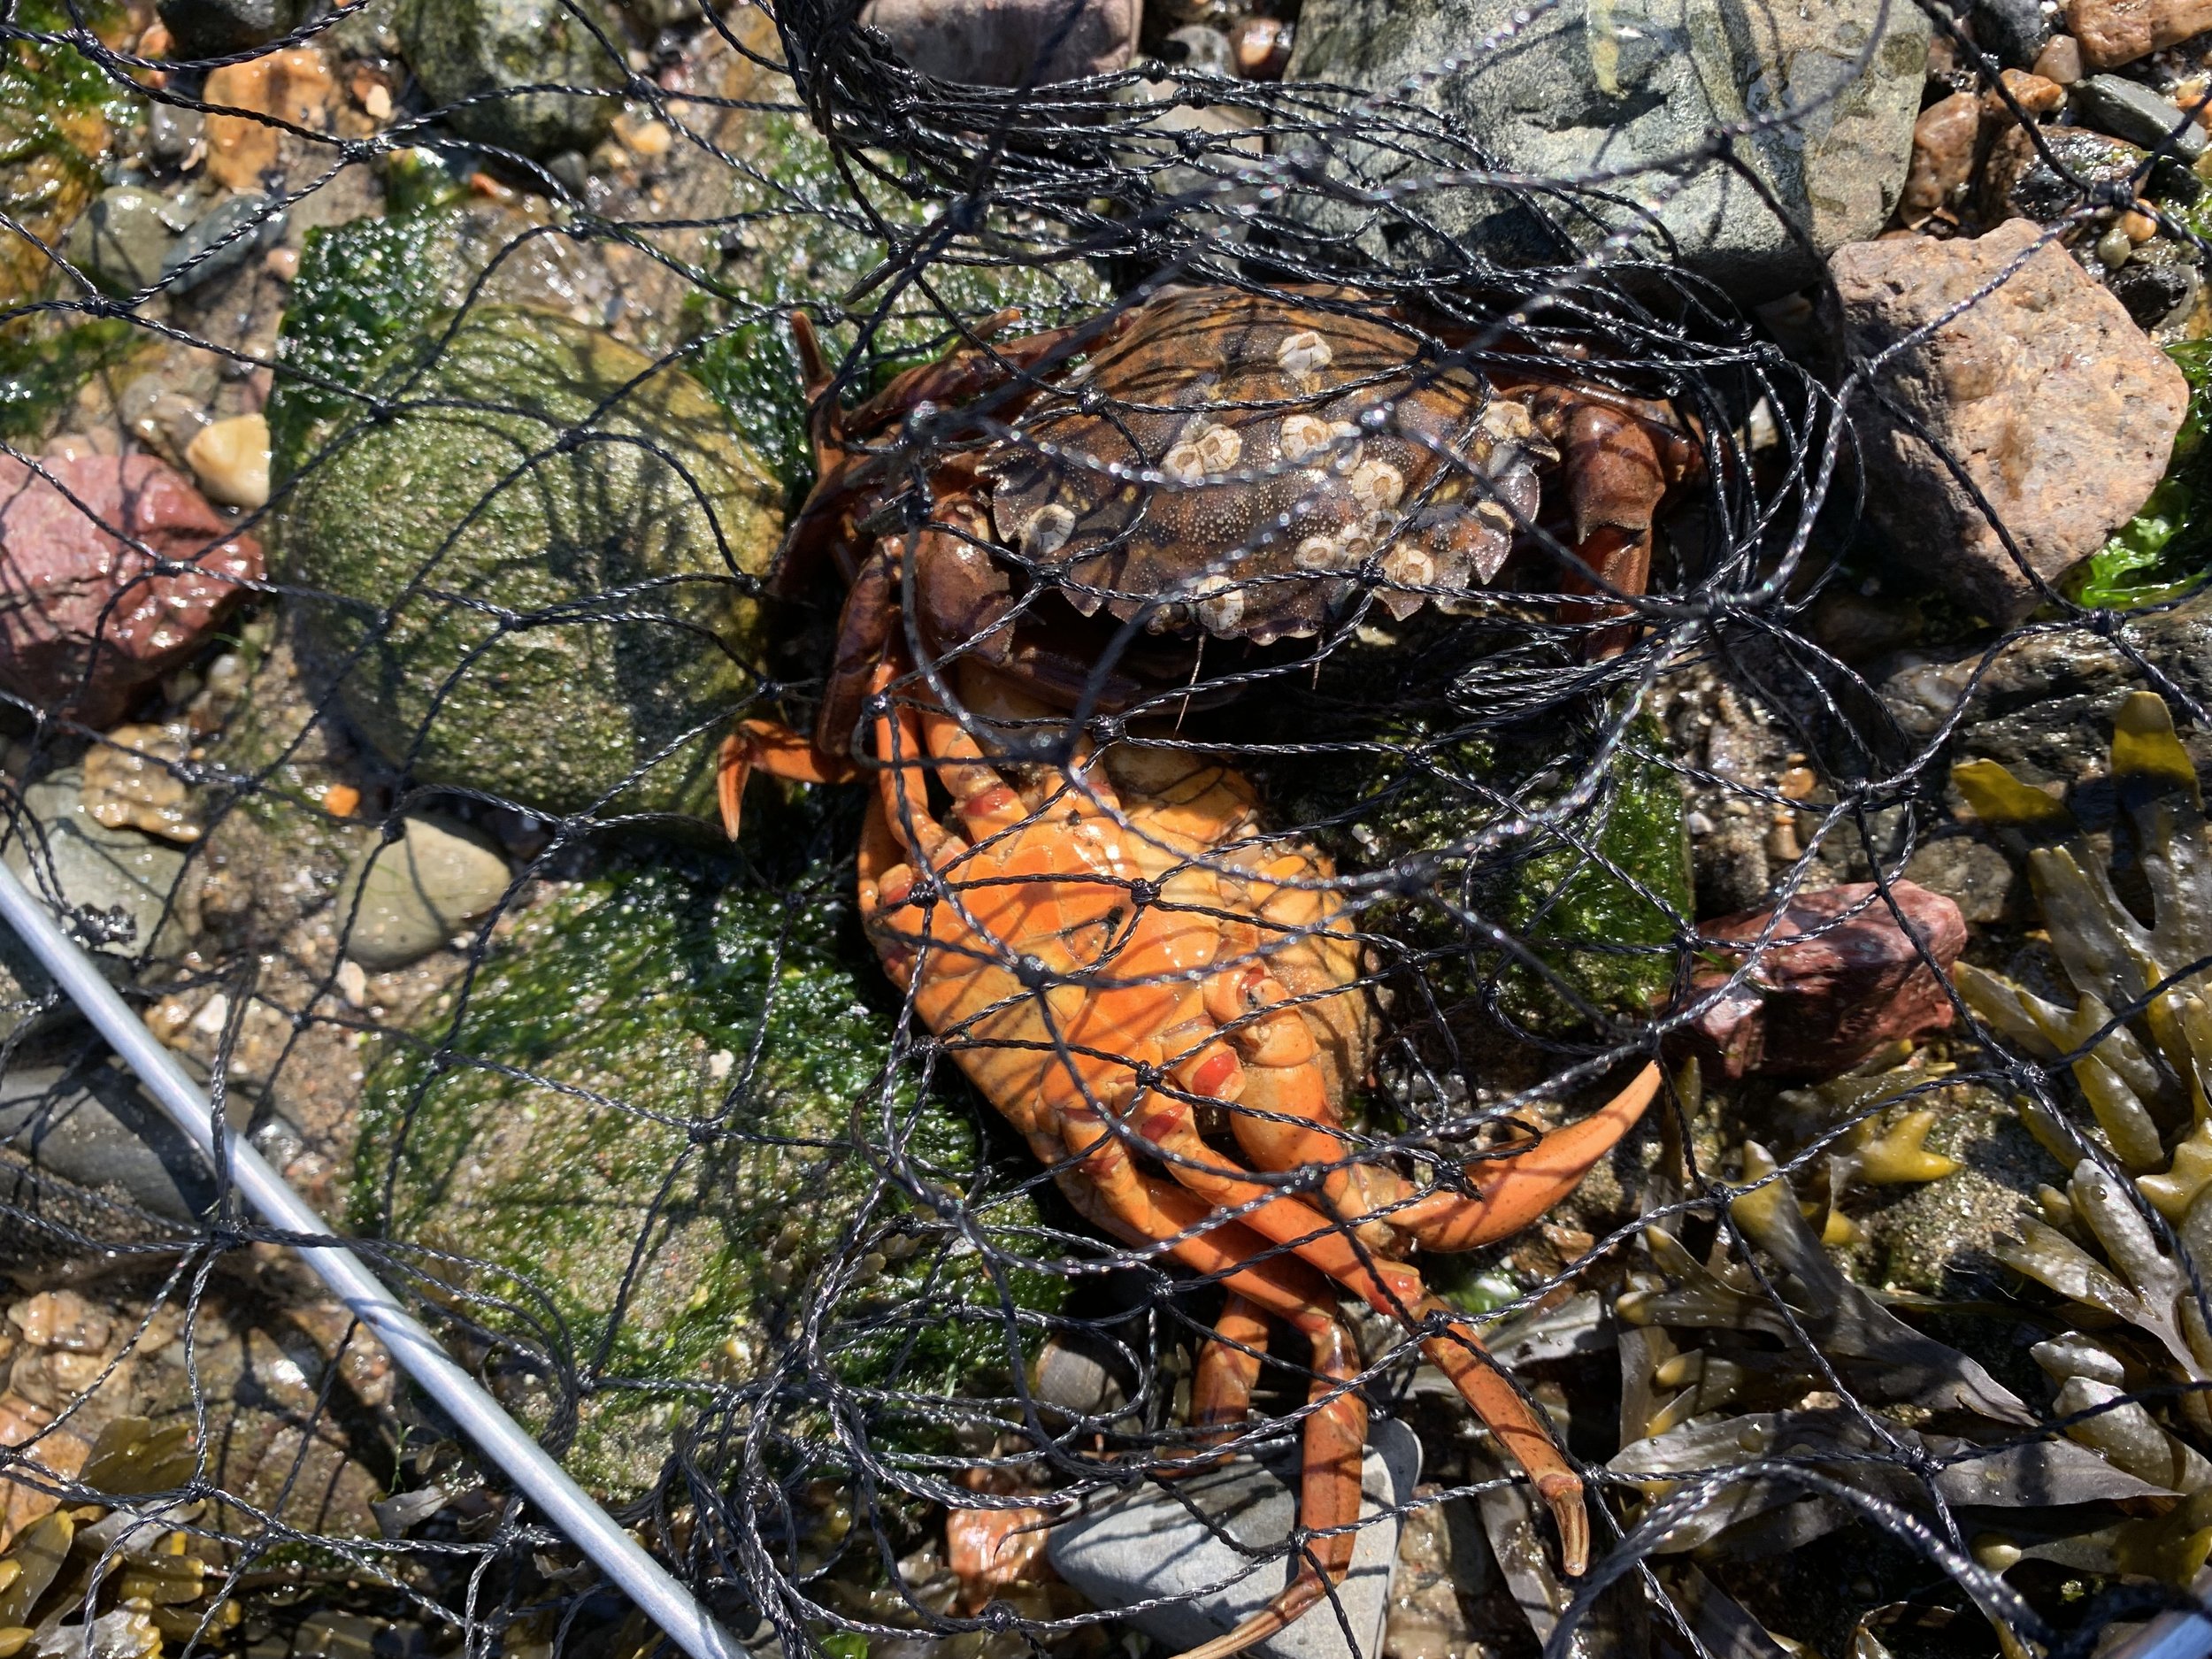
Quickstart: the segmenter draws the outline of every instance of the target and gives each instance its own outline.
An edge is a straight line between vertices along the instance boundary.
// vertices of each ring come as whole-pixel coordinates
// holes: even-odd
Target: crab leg
[[[1367,1429],[1367,1407],[1353,1385],[1360,1369],[1350,1336],[1327,1307],[1325,1293],[1294,1262],[1264,1257],[1265,1245],[1238,1223],[1223,1223],[1214,1207],[1186,1190],[1138,1173],[1121,1139],[1107,1128],[1101,1114],[1086,1109],[1064,1117],[1068,1154],[1079,1160],[1080,1174],[1110,1213],[1110,1231],[1166,1242],[1184,1264],[1222,1276],[1233,1294],[1268,1308],[1308,1337],[1313,1347],[1311,1409],[1303,1431],[1299,1523],[1309,1537],[1294,1581],[1234,1630],[1184,1655],[1179,1659],[1225,1659],[1286,1627],[1341,1582],[1352,1559],[1361,1502],[1361,1473]],[[1233,1256],[1218,1240],[1248,1239],[1257,1250]],[[1240,1373],[1227,1367],[1224,1381],[1233,1386]],[[1219,1395],[1212,1402],[1217,1412],[1230,1402]]]
[[[1442,1329],[1422,1339],[1423,1348],[1532,1479],[1560,1530],[1563,1564],[1570,1576],[1578,1576],[1587,1565],[1589,1532],[1580,1480],[1543,1422],[1485,1352],[1471,1324],[1426,1289],[1416,1268],[1378,1256],[1300,1199],[1251,1181],[1248,1172],[1224,1164],[1199,1136],[1187,1106],[1161,1099],[1136,1125],[1137,1134],[1160,1152],[1177,1180],[1218,1208],[1237,1210],[1240,1223],[1301,1256],[1387,1316],[1406,1323],[1437,1320]]]

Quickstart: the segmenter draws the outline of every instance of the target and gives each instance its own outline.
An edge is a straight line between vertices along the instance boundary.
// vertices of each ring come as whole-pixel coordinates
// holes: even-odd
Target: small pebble
[[[360,95],[360,103],[364,111],[373,120],[382,122],[389,119],[393,112],[393,104],[389,89],[380,81],[371,81]]]
[[[672,135],[666,126],[657,120],[644,120],[636,123],[620,122],[617,124],[617,132],[622,142],[633,153],[644,157],[656,157],[666,153],[672,143]]]
[[[2101,236],[2094,246],[2094,251],[2101,263],[2109,269],[2116,269],[2126,263],[2132,251],[2133,245],[2124,228],[2116,224]]]
[[[334,818],[350,818],[358,809],[361,800],[360,791],[351,784],[333,784],[324,792],[321,803],[324,810]]]
[[[1238,29],[1233,42],[1233,59],[1239,73],[1247,79],[1279,80],[1286,67],[1293,42],[1292,26],[1272,18],[1251,18]]]
[[[209,498],[227,505],[255,510],[267,503],[270,486],[270,438],[265,417],[256,412],[215,422],[202,430],[188,444],[184,457]]]
[[[2063,87],[2080,81],[2084,73],[2084,65],[2078,42],[2071,35],[2054,35],[2039,54],[2031,70],[2033,73]]]
[[[1808,798],[1816,786],[1817,780],[1816,774],[1807,766],[1797,765],[1791,767],[1783,773],[1779,780],[1779,791],[1787,800],[1799,801]]]
[[[349,1004],[355,1007],[365,1006],[367,997],[366,975],[362,964],[348,956],[340,962],[334,976],[334,985],[339,993]]]
[[[2001,82],[2014,103],[2032,115],[2048,115],[2062,106],[2066,96],[2064,88],[2046,77],[2016,69],[2003,70]],[[1984,94],[1984,113],[1992,119],[2011,120],[2011,107],[1993,89]]]
[[[268,273],[279,280],[288,283],[296,278],[300,261],[298,250],[288,247],[281,246],[270,250],[265,257],[264,266]]]
[[[2154,218],[2142,211],[2131,209],[2122,214],[2116,222],[2131,243],[2139,245],[2149,241],[2158,233],[2158,224]]]
[[[188,1023],[188,1029],[196,1033],[211,1038],[221,1036],[228,1020],[230,1007],[227,996],[219,991],[204,1003]]]
[[[137,56],[148,58],[162,58],[167,56],[173,46],[173,38],[166,26],[157,20],[149,26],[140,36],[136,50]]]

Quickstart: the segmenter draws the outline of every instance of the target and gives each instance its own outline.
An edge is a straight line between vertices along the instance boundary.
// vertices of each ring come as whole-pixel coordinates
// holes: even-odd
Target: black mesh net
[[[1233,1631],[1293,1657],[2106,1652],[2208,1583],[2212,1133],[2212,848],[2204,824],[2199,124],[2212,65],[2188,5],[1499,5],[1217,0],[998,8],[577,1],[16,0],[0,24],[0,626],[8,861],[257,1147],[532,1432],[755,1653],[885,1659],[1178,1654]],[[665,1643],[368,1339],[12,941],[0,955],[0,1655],[643,1654]]]

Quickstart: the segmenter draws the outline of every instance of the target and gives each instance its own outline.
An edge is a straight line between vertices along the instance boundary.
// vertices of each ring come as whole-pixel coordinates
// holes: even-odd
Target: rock
[[[498,904],[511,881],[507,861],[488,837],[453,819],[413,814],[402,820],[402,838],[369,849],[349,872],[336,903],[347,955],[371,971],[384,972],[403,966],[437,949]]]
[[[2201,707],[2212,695],[2212,604],[2200,599],[2174,609],[2116,621],[2111,641],[2087,628],[2055,630],[2012,640],[1990,656],[1977,649],[1946,659],[1915,653],[1896,660],[1877,684],[1880,696],[1906,733],[1924,742],[1955,720],[1950,744],[1932,758],[1938,771],[1970,757],[1995,760],[2031,785],[2062,787],[2078,818],[2093,831],[2109,826],[2113,813],[2108,761],[2115,710],[2124,695],[2142,688],[2145,661]],[[2190,725],[2179,735],[2199,772],[2212,773],[2212,732]],[[1955,789],[1945,799],[1955,806],[1961,803]]]
[[[1683,1033],[1718,1076],[1826,1077],[1848,1069],[1887,1041],[1948,1028],[1954,1017],[1947,975],[1966,942],[1965,923],[1953,901],[1901,880],[1890,889],[1919,940],[1902,929],[1872,882],[1801,892],[1779,911],[1756,910],[1700,925],[1705,947],[1732,955],[1729,946],[1747,947],[1772,928],[1750,974]],[[1691,997],[1702,998],[1726,982],[1738,962],[1727,968],[1702,967],[1692,980]],[[1929,956],[1940,965],[1944,978],[1929,971]]]
[[[121,185],[104,190],[73,227],[64,250],[66,257],[107,293],[124,298],[150,288],[159,279],[179,236],[190,222],[173,204],[154,191],[134,185]]]
[[[1134,53],[1142,17],[1141,0],[865,0],[858,21],[884,32],[899,55],[921,73],[949,81],[1001,87],[1048,84],[1116,72],[1126,66]]]
[[[275,245],[283,234],[286,216],[277,197],[239,195],[224,201],[198,221],[179,240],[165,260],[161,273],[164,287],[173,295],[183,295],[246,264],[258,253]]]
[[[2017,216],[2047,225],[2060,220],[2081,205],[2084,188],[2125,187],[2132,195],[2133,182],[2147,159],[2144,152],[2123,142],[2078,127],[2047,127],[2033,136],[2016,124],[1999,134],[1981,167],[1975,191],[1976,211],[1987,223]]]
[[[548,85],[588,88],[618,88],[628,80],[627,65],[609,52],[587,21],[619,47],[621,28],[595,0],[407,0],[396,18],[403,54],[428,97],[443,110],[447,124],[468,138],[541,157],[563,150],[587,150],[604,133],[618,107],[617,99],[580,92],[517,92],[522,86]]]
[[[93,817],[84,803],[80,769],[65,767],[20,788],[23,810],[35,826],[35,834],[11,833],[0,857],[51,902],[58,897],[68,913],[65,920],[81,942],[104,954],[136,957],[169,946],[195,926],[190,887],[179,884],[187,864],[184,852],[133,830],[108,826]]]
[[[1883,391],[1902,407],[1901,419],[1863,395],[1856,407],[1873,516],[1899,558],[1915,563],[1956,598],[1999,623],[2015,622],[2038,603],[2039,592],[1930,443],[1941,444],[1987,499],[2035,574],[2051,581],[2093,552],[2137,511],[2164,472],[2189,394],[2182,373],[2147,339],[2118,303],[2057,246],[2046,244],[1965,311],[1886,360]],[[2040,235],[2033,225],[2010,221],[1977,240],[1904,239],[1849,245],[1831,260],[1848,349],[1860,360],[1887,351],[1994,282]]]
[[[695,737],[663,759],[660,751],[733,708],[750,684],[745,663],[757,615],[752,583],[766,568],[780,534],[780,489],[694,380],[552,311],[491,306],[472,311],[410,391],[415,400],[460,400],[460,406],[416,408],[354,434],[300,479],[280,541],[291,578],[334,596],[296,606],[310,656],[337,673],[344,710],[387,757],[407,759],[419,780],[495,791],[526,810],[557,815],[594,808],[613,795],[651,810],[701,806],[713,764],[713,742]],[[612,441],[553,447],[586,422]],[[412,339],[396,349],[399,367],[413,364]]]
[[[2178,258],[2155,259],[2134,258],[2108,274],[2107,287],[2139,326],[2150,331],[2184,319],[2193,311],[2201,280],[2193,259],[2185,256]]]
[[[59,276],[48,250],[59,248],[100,183],[112,137],[104,111],[117,93],[104,67],[58,40],[46,50],[13,39],[0,52],[0,208],[12,227],[0,242],[0,305],[14,306],[32,297]],[[66,28],[65,16],[50,21]],[[40,25],[25,18],[18,27]]]
[[[217,109],[205,115],[208,175],[233,190],[250,193],[264,190],[281,170],[283,133],[264,117],[313,131],[326,131],[337,90],[318,49],[303,45],[214,69],[207,74],[204,98]]]
[[[2074,88],[2076,119],[2083,125],[2104,132],[2148,150],[2161,150],[2193,163],[2206,152],[2207,134],[2189,114],[2143,83],[2109,73],[2098,73],[2080,81]]]
[[[0,568],[7,594],[0,615],[0,684],[43,707],[97,728],[121,715],[133,692],[193,654],[264,573],[260,549],[250,535],[227,536],[227,524],[179,473],[148,456],[88,456],[42,463],[54,484],[12,458],[0,457]],[[148,558],[101,526],[111,525],[161,556],[195,567],[175,574],[150,574]]]
[[[2085,70],[2079,42],[2070,35],[2059,34],[2054,35],[2036,58],[2032,67],[2034,73],[2063,87],[2071,86],[2082,79]]]
[[[162,171],[173,172],[181,168],[204,140],[204,112],[194,109],[181,109],[154,101],[146,109],[147,136],[146,155]]]
[[[1290,1581],[1299,1562],[1284,1549],[1294,1526],[1298,1463],[1293,1448],[1263,1464],[1244,1455],[1165,1487],[1148,1481],[1087,1506],[1052,1529],[1048,1549],[1059,1573],[1101,1609],[1129,1609],[1125,1621],[1157,1641],[1185,1649],[1227,1632]],[[1401,1529],[1419,1472],[1420,1446],[1410,1428],[1393,1419],[1372,1423],[1363,1468],[1361,1520],[1351,1568],[1335,1599],[1343,1618],[1325,1602],[1249,1651],[1266,1659],[1374,1659],[1381,1644]],[[1198,1594],[1225,1582],[1227,1587],[1209,1597]],[[1347,1645],[1346,1623],[1357,1643]],[[1162,1606],[1138,1606],[1161,1597]]]
[[[1754,188],[1728,165],[1700,161],[1685,182],[1677,160],[1703,152],[1719,129],[1738,127],[1733,150],[1821,254],[1879,231],[1895,208],[1907,169],[1931,34],[1917,7],[1864,0],[1758,7],[1735,27],[1724,10],[1687,0],[1574,0],[1530,12],[1517,0],[1310,0],[1301,16],[1286,74],[1415,97],[1455,122],[1502,167],[1561,180],[1601,173],[1606,192],[1655,215],[1679,245],[1681,263],[1750,302],[1816,280],[1819,267]],[[1481,187],[1445,190],[1427,186],[1421,209],[1447,234],[1469,237],[1500,257],[1556,261],[1561,234],[1587,248],[1616,232],[1660,251],[1640,218],[1597,196],[1578,197],[1565,228],[1545,232],[1521,204]],[[1361,151],[1355,157],[1381,184],[1416,165]]]
[[[2051,37],[2052,28],[2040,0],[1974,0],[1970,19],[1977,44],[1998,58],[2002,65],[2024,69],[2032,66]]]
[[[311,10],[310,0],[159,0],[156,10],[173,38],[172,58],[179,59],[211,58],[244,52],[266,45],[302,27]]]
[[[85,753],[81,800],[93,819],[109,828],[134,828],[167,840],[187,844],[198,841],[204,833],[185,767],[193,741],[190,727],[180,722],[172,726],[127,725],[115,727]]]
[[[565,1331],[556,1366],[589,1365],[597,1376],[741,1388],[782,1366],[776,1386],[917,1392],[1007,1394],[1007,1333],[996,1289],[968,1239],[1029,1256],[1051,1251],[1029,1199],[993,1179],[987,1204],[966,1207],[986,1176],[972,1105],[920,1102],[902,1084],[887,1099],[880,1073],[893,1026],[846,964],[850,874],[814,864],[768,887],[748,885],[726,862],[626,871],[575,886],[524,915],[477,972],[456,1012],[428,1016],[439,1048],[396,1041],[375,1060],[365,1085],[352,1192],[355,1225],[410,1247],[455,1252],[439,1269],[495,1299],[472,1310],[518,1347],[493,1349],[486,1366],[505,1401],[541,1428],[561,1406],[541,1357],[556,1323]],[[617,1504],[656,1486],[670,1450],[665,1398],[604,1386],[578,1400],[564,1466]],[[871,1443],[886,1452],[940,1432],[887,1403],[872,1416]],[[1018,1306],[1056,1309],[1062,1280],[999,1260]],[[946,1213],[907,1197],[906,1180],[923,1183]],[[834,1286],[820,1277],[833,1263],[853,1277]]]
[[[210,1164],[119,1061],[96,1048],[66,1067],[16,1067],[0,1083],[0,1151],[13,1156],[0,1161],[0,1203],[35,1204],[39,1188],[54,1179],[138,1206],[161,1219],[190,1226],[208,1217],[219,1196],[218,1177]],[[235,1086],[226,1092],[227,1122],[282,1163],[296,1132]]]
[[[1959,207],[1971,176],[1981,119],[1981,99],[1972,92],[1958,92],[1938,102],[1921,113],[1914,127],[1910,165],[1899,204],[1899,218],[1908,226],[1916,226],[1939,210]]]
[[[188,444],[184,456],[207,496],[218,503],[249,510],[260,508],[268,503],[270,480],[270,440],[267,421],[261,413],[252,413],[214,422],[203,428]]]
[[[1235,56],[1228,36],[1219,29],[1202,25],[1188,25],[1171,32],[1164,43],[1164,56],[1170,50],[1179,52],[1179,64],[1186,71],[1231,77],[1236,74]]]
[[[2078,41],[2085,65],[2093,71],[2120,66],[2212,27],[2212,0],[2066,0],[2065,15],[2068,30]]]

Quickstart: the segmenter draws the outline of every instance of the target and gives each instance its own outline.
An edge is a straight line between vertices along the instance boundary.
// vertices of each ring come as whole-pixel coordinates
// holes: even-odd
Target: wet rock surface
[[[1045,85],[1117,71],[1128,64],[1135,50],[1143,9],[1133,0],[1088,0],[1071,7],[1066,0],[867,0],[858,20],[884,33],[899,54],[921,73],[941,80],[999,87]],[[1217,62],[1195,65],[1227,73],[1228,54],[1225,40]]]
[[[594,93],[619,85],[627,76],[618,43],[622,33],[603,4],[560,4],[552,0],[409,0],[394,19],[403,55],[435,104],[453,107],[445,119],[467,137],[541,157],[563,150],[587,149],[604,132],[615,111],[615,101]],[[523,90],[534,87],[575,88],[575,91]]]
[[[264,573],[258,542],[234,531],[182,477],[159,462],[142,455],[54,459],[35,469],[10,457],[0,462],[0,683],[39,705],[68,706],[88,726],[106,725],[123,712],[133,692],[192,654]],[[158,570],[142,549],[188,569]]]

